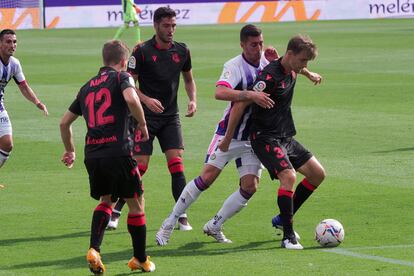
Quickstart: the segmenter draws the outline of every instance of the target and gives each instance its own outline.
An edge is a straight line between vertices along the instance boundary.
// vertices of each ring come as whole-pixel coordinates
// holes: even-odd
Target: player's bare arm
[[[136,88],[136,92],[138,95],[140,101],[149,109],[153,112],[156,113],[162,113],[164,110],[164,108],[161,102],[158,100],[157,99],[146,96],[137,86]],[[132,76],[135,82],[136,83],[138,79],[138,75],[134,74],[132,74]]]
[[[187,112],[185,116],[188,117],[193,117],[197,109],[196,92],[196,85],[192,74],[192,70],[187,71],[189,72],[182,72],[183,77],[185,85],[185,89],[187,93],[189,100]]]
[[[140,129],[141,133],[141,141],[147,141],[149,137],[145,118],[143,109],[138,96],[136,92],[133,88],[129,87],[130,88],[126,88],[123,92],[123,96],[133,117],[137,120],[138,124],[138,128]]]
[[[322,76],[319,74],[318,73],[309,71],[306,67],[302,69],[300,73],[301,74],[305,76],[312,82],[316,85],[321,83],[322,81]]]
[[[260,106],[264,108],[270,108],[274,106],[274,101],[270,98],[270,94],[255,91],[245,90],[244,91],[236,90],[230,88],[222,85],[217,85],[215,93],[215,98],[219,100],[223,100],[227,101],[238,102],[242,101],[243,102],[255,103]]]
[[[218,145],[219,149],[224,152],[228,151],[228,149],[235,131],[236,127],[242,116],[246,107],[250,105],[250,103],[246,101],[242,102],[235,102],[230,112],[228,125],[227,128],[225,135]]]
[[[18,85],[19,89],[24,97],[31,102],[37,106],[37,108],[38,108],[43,111],[44,115],[46,116],[49,114],[45,104],[44,104],[39,100],[34,92],[31,88],[27,83],[28,82],[24,82]]]
[[[61,160],[64,164],[66,166],[70,169],[73,165],[75,160],[75,148],[73,138],[72,129],[71,125],[78,117],[79,116],[75,114],[68,110],[64,115],[61,120],[60,125],[61,138],[64,145],[65,150],[62,156]]]

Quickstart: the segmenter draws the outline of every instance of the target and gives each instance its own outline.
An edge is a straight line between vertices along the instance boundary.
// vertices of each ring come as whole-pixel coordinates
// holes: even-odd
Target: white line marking
[[[414,267],[414,262],[407,261],[389,258],[377,256],[374,256],[366,254],[362,254],[349,251],[348,251],[344,249],[335,248],[333,249],[322,249],[321,251],[343,255],[363,259],[367,259],[377,261],[394,264],[402,265],[412,267]]]
[[[355,247],[347,248],[347,250],[362,250],[379,249],[385,249],[402,248],[407,248],[414,247],[414,244],[407,244],[403,245],[393,245],[379,246],[361,247]]]

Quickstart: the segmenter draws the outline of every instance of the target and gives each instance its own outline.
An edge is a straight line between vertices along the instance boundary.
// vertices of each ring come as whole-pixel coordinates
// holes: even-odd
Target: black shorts
[[[296,170],[306,163],[313,155],[302,145],[292,137],[284,138],[276,138],[262,135],[264,136],[257,136],[253,139],[251,139],[251,144],[254,151],[258,158],[267,169],[272,179],[276,179],[278,173],[285,169],[290,169],[294,168]]]
[[[151,155],[153,151],[153,143],[155,136],[158,139],[162,152],[172,149],[184,149],[183,140],[181,129],[181,125],[180,120],[178,115],[164,118],[156,117],[158,118],[150,117],[146,118],[147,126],[149,134],[149,140],[144,142],[140,142],[141,136],[139,129],[135,132],[134,138],[133,155]]]
[[[134,198],[136,195],[141,196],[143,193],[143,188],[136,162],[132,157],[113,157],[111,158],[103,158],[85,159],[84,162],[89,175],[90,190],[90,194],[92,198],[99,200],[102,195],[111,195],[114,202],[118,197],[125,198]]]

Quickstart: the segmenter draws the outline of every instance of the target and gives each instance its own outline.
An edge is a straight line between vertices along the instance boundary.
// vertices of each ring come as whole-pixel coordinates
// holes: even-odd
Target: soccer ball
[[[325,219],[320,222],[316,227],[315,232],[315,240],[323,247],[335,247],[339,245],[344,239],[344,235],[345,235],[344,229],[341,223],[338,221],[334,219]]]

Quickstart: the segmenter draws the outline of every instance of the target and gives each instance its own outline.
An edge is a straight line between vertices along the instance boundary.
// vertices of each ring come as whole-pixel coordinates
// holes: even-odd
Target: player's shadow
[[[389,150],[377,151],[371,152],[374,153],[386,153],[401,152],[410,151],[414,151],[414,147],[409,147],[407,148],[400,148]]]
[[[3,246],[9,246],[14,245],[19,243],[23,243],[40,241],[44,242],[57,240],[64,239],[74,238],[88,236],[90,235],[90,231],[82,231],[80,232],[70,233],[61,235],[53,236],[46,236],[28,237],[20,238],[8,239],[0,240],[0,244]]]
[[[259,241],[251,242],[237,246],[229,244],[219,244],[213,241],[207,242],[195,242],[189,243],[177,248],[159,247],[154,245],[147,247],[147,253],[155,258],[174,257],[180,256],[187,257],[200,256],[223,255],[230,253],[246,251],[266,251],[275,249],[279,247],[279,243],[274,240],[269,240],[265,241]],[[61,259],[23,263],[14,265],[9,265],[6,267],[0,267],[0,270],[6,270],[27,269],[43,267],[57,267],[57,269],[70,269],[86,267],[85,255],[79,256],[67,259]],[[109,266],[113,262],[118,262],[125,261],[125,264],[131,257],[131,248],[121,251],[103,253],[104,263]],[[204,249],[205,245],[217,244],[217,247],[213,248]],[[70,236],[72,237],[77,235],[80,233],[75,233]],[[126,273],[117,275],[131,275]],[[70,235],[61,235],[65,237]]]

